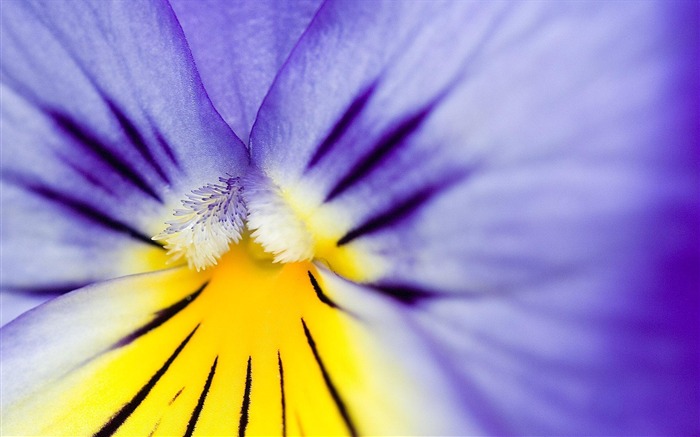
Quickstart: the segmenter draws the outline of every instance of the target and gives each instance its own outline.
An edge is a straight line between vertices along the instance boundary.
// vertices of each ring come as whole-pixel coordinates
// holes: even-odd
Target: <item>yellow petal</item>
[[[24,317],[3,332],[3,341],[14,336],[4,348],[3,388],[8,383],[10,396],[2,408],[3,434],[82,435],[212,435],[353,434],[357,431],[353,413],[339,387],[359,383],[357,352],[350,344],[348,326],[353,317],[327,297],[315,265],[308,263],[275,264],[250,255],[243,245],[237,245],[214,268],[198,273],[182,268],[121,279],[75,292]],[[10,377],[24,366],[24,386],[13,386]],[[45,352],[42,345],[53,345]]]

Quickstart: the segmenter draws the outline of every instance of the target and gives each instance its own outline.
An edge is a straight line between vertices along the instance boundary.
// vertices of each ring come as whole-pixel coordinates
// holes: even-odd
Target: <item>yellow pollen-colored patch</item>
[[[353,351],[348,332],[349,315],[335,305],[315,266],[308,262],[276,264],[252,250],[245,239],[221,258],[219,264],[201,273],[181,268],[157,280],[132,278],[130,285],[154,296],[153,308],[144,309],[140,320],[126,325],[117,341],[97,347],[94,357],[86,357],[86,362],[43,390],[41,397],[33,397],[15,408],[34,417],[33,429],[15,429],[19,432],[51,435],[83,435],[109,431],[122,435],[238,435],[244,428],[246,435],[345,435],[357,432],[352,412],[344,402],[341,387],[351,387],[359,382],[357,363],[358,354]],[[105,313],[105,323],[115,323]]]
[[[303,199],[307,197],[297,192],[285,192],[284,201],[294,213],[296,217],[304,223],[305,227],[312,236],[314,244],[313,249],[314,259],[323,263],[336,273],[350,280],[358,282],[369,282],[381,276],[385,269],[383,261],[380,257],[371,254],[354,244],[338,246],[337,242],[354,226],[343,214],[324,205],[315,208]]]
[[[243,180],[242,196],[245,200],[247,208],[247,225],[253,237],[265,250],[273,255],[276,262],[294,262],[310,260],[322,262],[335,272],[347,279],[357,282],[371,282],[381,277],[386,270],[386,264],[380,255],[374,253],[366,241],[354,241],[346,245],[337,245],[340,240],[357,225],[357,217],[353,217],[344,209],[336,204],[324,202],[322,195],[314,185],[305,184],[302,180],[295,186],[282,185],[258,169],[249,170]]]
[[[174,262],[164,249],[151,245],[139,245],[139,247],[130,250],[124,254],[124,265],[127,272],[134,273],[139,273],[157,271],[162,269],[176,266],[186,264],[186,260],[178,260]]]

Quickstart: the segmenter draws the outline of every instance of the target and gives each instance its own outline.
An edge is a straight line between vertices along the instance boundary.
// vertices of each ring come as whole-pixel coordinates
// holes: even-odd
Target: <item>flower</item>
[[[698,4],[686,2],[605,3],[355,2],[247,3],[164,1],[2,2],[2,299],[62,294],[0,329],[2,434],[203,434],[447,434],[693,434],[698,432],[698,169]]]

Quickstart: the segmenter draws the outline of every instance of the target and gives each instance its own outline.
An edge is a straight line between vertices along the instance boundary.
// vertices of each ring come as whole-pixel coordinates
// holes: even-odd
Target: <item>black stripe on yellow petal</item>
[[[238,436],[243,437],[245,434],[248,423],[249,418],[250,400],[251,389],[252,383],[252,359],[249,355],[247,365],[245,385],[238,429]]]
[[[281,402],[282,414],[282,435],[285,437],[287,436],[286,421],[286,404],[284,382],[284,369],[280,353],[278,349],[277,358],[278,356],[278,364],[280,383]]]
[[[203,285],[194,292],[174,304],[155,313],[155,317],[148,323],[123,338],[112,347],[116,348],[125,346],[163,324],[183,310],[195,300],[202,292],[208,284],[206,281]]]
[[[184,435],[186,437],[191,437],[193,433],[200,415],[204,407],[205,400],[210,389],[212,384],[218,361],[218,355],[214,361],[212,365],[206,381],[200,396],[197,404],[191,415],[187,428]]]
[[[172,405],[175,401],[180,395],[183,392],[184,388],[183,386],[173,397],[169,402],[168,405]]]
[[[156,432],[157,431],[159,426],[161,422],[160,419],[154,426],[150,433],[149,432],[148,437],[152,437]]]
[[[111,286],[107,291],[118,293],[127,288],[138,290],[107,302],[131,306],[129,311],[99,313],[97,321],[110,324],[117,332],[94,346],[90,359],[42,387],[42,397],[31,396],[2,417],[12,419],[11,435],[150,435],[356,435],[366,426],[360,413],[363,407],[349,403],[361,398],[362,375],[353,338],[356,319],[333,305],[331,289],[324,290],[325,283],[316,266],[309,262],[273,264],[249,255],[241,244],[224,255],[217,266],[204,272],[195,272],[182,269],[158,276],[132,278]]]
[[[306,338],[321,372],[325,383],[351,435],[358,436],[355,426],[350,418],[348,410],[329,374],[320,356],[315,342],[303,318],[301,320]]]
[[[123,406],[121,410],[114,415],[108,422],[104,424],[102,428],[93,435],[96,437],[104,437],[113,435],[118,429],[138,407],[148,395],[188,343],[198,329],[200,325],[197,325],[183,341],[179,345],[163,365],[128,403]]]
[[[319,300],[332,308],[340,309],[336,303],[326,296],[313,274],[308,270],[308,275],[313,288]]]

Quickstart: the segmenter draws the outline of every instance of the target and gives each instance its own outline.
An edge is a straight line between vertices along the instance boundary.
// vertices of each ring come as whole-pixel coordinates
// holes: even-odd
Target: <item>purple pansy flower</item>
[[[596,435],[687,435],[699,433],[698,328],[700,155],[698,151],[698,2],[629,2],[315,1],[1,1],[2,232],[1,432],[8,435]]]

